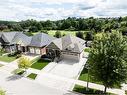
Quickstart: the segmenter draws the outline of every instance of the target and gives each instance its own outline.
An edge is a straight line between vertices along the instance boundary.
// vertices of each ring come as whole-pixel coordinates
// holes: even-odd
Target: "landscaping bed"
[[[117,94],[108,93],[104,94],[103,91],[98,90],[94,89],[90,89],[89,87],[89,90],[86,90],[86,87],[81,86],[79,85],[75,85],[74,89],[73,90],[73,91],[87,95],[94,95],[92,94],[97,95],[115,95]]]
[[[32,64],[31,68],[32,68],[36,69],[41,70],[47,65],[49,65],[47,64],[51,61],[45,60],[39,59],[41,60],[39,60],[36,62]]]
[[[27,78],[33,79],[34,79],[34,81],[37,76],[37,74],[32,73],[26,77],[29,77]]]

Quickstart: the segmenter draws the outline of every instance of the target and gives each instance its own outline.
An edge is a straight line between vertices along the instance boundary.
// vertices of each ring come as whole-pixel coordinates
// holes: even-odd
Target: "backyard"
[[[48,65],[48,64],[50,61],[39,59],[41,60],[39,60],[33,64],[32,64],[31,68],[32,68],[36,69],[41,70],[47,65]]]
[[[6,55],[4,56],[0,56],[0,61],[7,62],[11,62],[17,59],[16,58],[15,56],[10,56],[10,57]]]

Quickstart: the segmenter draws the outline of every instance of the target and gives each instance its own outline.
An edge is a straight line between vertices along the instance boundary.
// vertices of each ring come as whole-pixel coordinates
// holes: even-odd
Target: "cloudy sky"
[[[93,16],[94,17],[114,17],[123,16],[127,16],[127,0],[0,0],[0,20],[13,20],[17,21],[29,19],[44,20],[50,19],[51,20],[56,20],[65,18],[70,17],[81,17],[85,18]]]

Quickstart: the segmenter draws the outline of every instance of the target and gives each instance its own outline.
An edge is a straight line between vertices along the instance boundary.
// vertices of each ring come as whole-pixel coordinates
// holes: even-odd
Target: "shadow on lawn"
[[[7,76],[7,81],[14,81],[22,78],[24,76],[17,75],[13,75],[8,77]]]

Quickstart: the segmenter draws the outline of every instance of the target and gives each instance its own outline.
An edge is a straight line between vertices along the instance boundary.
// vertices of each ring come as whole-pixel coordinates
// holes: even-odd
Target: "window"
[[[30,53],[34,53],[34,48],[31,47],[30,49]]]
[[[36,54],[40,54],[40,49],[36,48]]]

